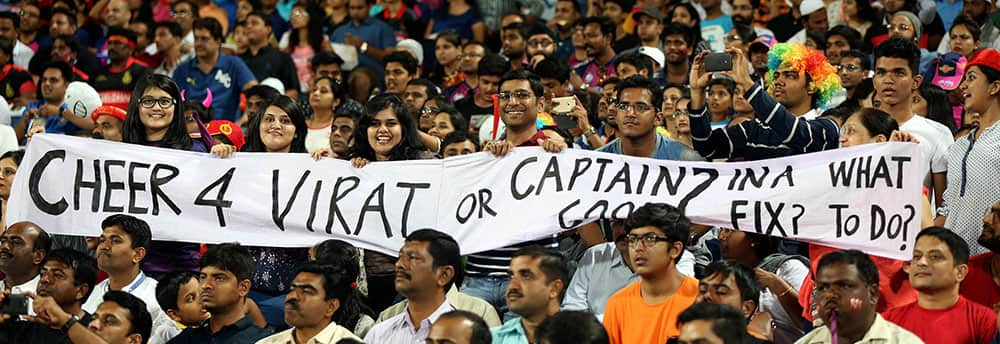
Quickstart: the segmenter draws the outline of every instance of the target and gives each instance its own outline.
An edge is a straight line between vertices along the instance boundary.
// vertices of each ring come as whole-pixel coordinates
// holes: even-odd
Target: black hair
[[[879,21],[878,12],[871,7],[871,3],[867,0],[853,0],[857,9],[857,17],[863,21],[867,21],[874,25]]]
[[[409,81],[406,85],[414,85],[423,86],[428,99],[436,97],[441,93],[439,87],[434,83],[427,79],[423,78],[414,79]]]
[[[467,320],[472,323],[472,331],[470,340],[470,344],[492,344],[492,337],[490,328],[483,319],[477,314],[469,311],[456,309],[448,312],[441,315],[438,319],[453,318]]]
[[[739,310],[727,305],[716,304],[703,302],[691,306],[679,314],[677,321],[678,327],[684,324],[699,320],[710,321],[712,324],[712,332],[725,343],[744,343],[747,336],[747,321]]]
[[[438,103],[438,111],[435,115],[442,113],[447,113],[452,126],[456,132],[460,131],[467,132],[469,127],[469,123],[464,116],[456,107],[449,103]],[[443,147],[445,147],[442,142],[441,146],[443,152]]]
[[[711,90],[711,87],[717,85],[721,85],[725,87],[727,91],[731,95],[735,95],[735,82],[727,77],[717,77],[711,79],[708,84],[707,89]]]
[[[178,307],[177,301],[179,294],[180,287],[193,279],[197,280],[199,278],[194,273],[187,271],[171,271],[159,277],[155,292],[156,299],[161,309],[165,312],[172,309],[177,311]]]
[[[312,81],[314,87],[319,81],[326,80],[330,83],[331,92],[336,100],[340,100],[341,105],[348,96],[348,92],[343,82],[337,79],[331,77],[321,76],[316,76]]]
[[[13,57],[14,41],[10,40],[6,38],[0,37],[0,51],[4,52],[9,58],[8,63],[13,64]]]
[[[81,47],[79,42],[74,35],[57,35],[52,38],[53,42],[57,40],[62,40],[67,47],[74,53],[79,54]]]
[[[196,30],[200,29],[207,30],[214,39],[219,41],[223,41],[222,27],[218,20],[212,17],[201,18],[195,19],[192,25],[192,30]],[[265,20],[265,23],[268,23],[268,20]]]
[[[825,51],[826,47],[826,42],[824,32],[816,31],[807,31],[806,35],[807,39],[811,39],[815,42],[816,46],[816,50]]]
[[[540,79],[537,75],[529,71],[523,69],[507,72],[502,78],[498,85],[498,89],[506,82],[514,80],[523,80],[528,81],[531,91],[535,97],[540,97],[544,95],[544,86],[541,84]]]
[[[345,241],[334,239],[329,239],[315,245],[315,261],[321,264],[334,266],[343,273],[347,281],[357,281],[360,270],[359,264],[360,258],[358,249]],[[344,295],[340,298],[341,306],[334,314],[332,320],[345,328],[354,329],[364,314],[374,314],[361,300],[361,296],[356,287],[352,287],[349,294]]]
[[[563,254],[554,250],[535,245],[518,249],[511,257],[512,259],[523,256],[539,259],[539,268],[545,275],[547,285],[557,280],[562,281],[563,286],[559,292],[558,301],[561,303],[569,286],[571,276],[570,272],[569,261]]]
[[[54,261],[59,262],[73,269],[74,286],[87,285],[87,291],[79,301],[81,303],[86,301],[93,290],[98,278],[98,268],[96,259],[92,256],[69,248],[59,248],[47,253],[40,265],[43,265],[50,261]]]
[[[412,76],[416,76],[419,67],[419,63],[417,59],[407,51],[397,50],[385,56],[383,65],[388,66],[389,62],[394,62],[398,63]]]
[[[525,24],[526,34],[524,37],[526,40],[532,36],[543,34],[549,36],[556,44],[559,40],[555,33],[548,27],[542,23],[537,21],[535,22]]]
[[[438,33],[438,37],[434,40],[435,44],[438,40],[444,39],[456,47],[460,49],[462,48],[462,43],[461,38],[456,31],[452,30],[446,30]]]
[[[177,37],[182,37],[183,33],[180,25],[175,22],[171,21],[167,21],[163,22],[159,22],[155,23],[151,30],[154,34],[156,30],[162,27],[166,29],[172,36]]]
[[[191,8],[192,12],[191,15],[195,18],[200,18],[200,9],[198,5],[194,1],[190,0],[178,0],[169,5],[172,12],[176,6],[180,4],[188,4]]]
[[[623,90],[630,88],[641,88],[646,90],[651,93],[651,104],[657,112],[662,108],[663,96],[663,92],[658,83],[650,78],[639,75],[634,75],[627,78],[620,84],[616,88],[616,97],[620,101],[622,96]]]
[[[192,110],[194,111],[194,115],[199,117],[203,124],[206,124],[214,118],[214,109],[211,107],[205,107],[200,101],[191,99],[184,101],[185,111]]]
[[[244,20],[246,20],[250,18],[248,17],[254,16],[260,18],[264,24],[266,26],[270,28],[272,25],[270,21],[269,15],[261,11],[257,10],[249,12]]]
[[[523,38],[521,39],[527,40],[528,36],[527,27],[525,23],[521,22],[515,22],[507,25],[501,28],[501,35],[503,31],[513,30],[519,34]]]
[[[427,251],[432,257],[433,261],[432,266],[435,268],[446,266],[452,266],[454,270],[454,278],[443,287],[446,292],[454,285],[461,285],[464,278],[464,273],[459,245],[455,239],[446,233],[431,229],[421,229],[408,234],[405,241],[410,242],[416,241],[428,243]]]
[[[462,44],[461,47],[463,49],[468,46],[476,45],[481,47],[483,48],[485,52],[490,52],[489,48],[484,42],[476,40],[469,40]],[[565,1],[570,1],[568,0],[562,0]]]
[[[653,226],[663,232],[671,245],[675,242],[679,242],[685,246],[690,237],[690,221],[684,214],[683,210],[665,203],[648,203],[638,208],[630,214],[625,223],[625,227],[628,234],[635,229],[648,226]],[[680,253],[675,260],[675,265],[680,259]]]
[[[344,63],[344,60],[338,55],[334,52],[320,52],[315,54],[310,61],[311,69],[315,74],[317,67],[324,65],[335,64],[341,67]]]
[[[954,260],[954,265],[968,264],[970,253],[968,244],[964,239],[954,232],[946,228],[935,226],[923,229],[922,229],[916,237],[916,241],[923,237],[927,236],[934,237],[945,243],[948,247]]]
[[[685,2],[679,2],[670,7],[668,11],[665,16],[665,20],[669,23],[673,23],[674,12],[678,7],[682,7],[688,12],[694,23],[690,28],[693,30],[698,27],[700,31],[700,25],[701,19],[699,13],[696,9],[691,3]],[[698,36],[700,41],[700,33]]]
[[[616,40],[616,33],[615,24],[610,18],[602,16],[591,16],[579,19],[577,23],[584,27],[591,24],[598,24],[602,35],[610,35],[612,43]],[[631,8],[624,8],[623,6],[623,11],[628,12]]]
[[[816,275],[819,275],[820,271],[829,265],[838,264],[843,264],[852,265],[856,267],[860,279],[866,284],[870,286],[879,286],[879,277],[878,268],[868,255],[858,250],[839,250],[827,254],[821,258],[816,269]]]
[[[961,25],[965,27],[970,33],[974,42],[979,42],[981,37],[981,29],[979,24],[973,19],[968,16],[960,14],[953,22],[950,30],[949,31],[949,35],[956,26]],[[979,48],[977,44],[977,48]]]
[[[116,291],[112,290],[103,295],[103,302],[113,302],[128,311],[131,325],[128,331],[128,335],[135,334],[139,334],[142,338],[141,343],[144,344],[149,342],[152,326],[152,319],[145,302],[139,298],[123,291]]]
[[[305,29],[307,33],[309,44],[313,49],[313,51],[323,51],[323,42],[324,38],[323,31],[323,21],[326,17],[326,13],[314,2],[310,1],[305,3],[297,2],[293,7],[304,7],[309,16],[309,21],[306,25]],[[288,47],[287,52],[292,52],[299,44],[299,36],[295,29],[291,29],[288,38]],[[291,28],[291,22],[289,19],[289,28]],[[270,22],[270,20],[265,20],[265,22]]]
[[[268,107],[275,106],[287,114],[295,127],[295,135],[290,144],[289,153],[306,153],[305,142],[305,138],[308,132],[308,127],[306,121],[306,111],[303,104],[285,95],[279,95],[275,100],[261,107],[258,113],[252,117],[247,131],[246,142],[242,150],[245,152],[267,152],[267,148],[264,144],[261,138],[260,126]]]
[[[477,72],[479,76],[494,76],[501,77],[507,73],[510,69],[510,65],[505,58],[498,54],[489,52],[484,55],[484,56],[478,63]]]
[[[342,117],[349,117],[355,122],[355,126],[357,125],[357,121],[362,117],[366,110],[362,104],[350,98],[346,98],[334,111],[334,119]]]
[[[679,23],[667,23],[661,33],[661,41],[665,41],[666,37],[672,35],[681,35],[688,47],[693,49],[699,40],[697,39],[698,32],[687,26]]]
[[[620,64],[624,63],[629,64],[636,68],[638,72],[644,70],[647,72],[646,76],[651,78],[653,75],[653,65],[648,57],[636,51],[636,52],[626,54],[619,56],[614,63],[616,70]]]
[[[57,14],[62,14],[66,16],[71,25],[78,26],[77,15],[72,11],[68,9],[59,7],[57,8],[52,8],[50,14],[50,20]]]
[[[846,25],[837,25],[830,29],[825,33],[825,40],[829,40],[833,36],[840,36],[844,38],[848,43],[851,50],[856,50],[862,48],[862,37],[860,33],[856,30]]]
[[[20,17],[18,13],[14,11],[2,11],[4,12],[0,12],[0,20],[11,20],[13,21],[15,30],[18,30],[20,25]]]
[[[875,61],[877,66],[877,60],[884,57],[893,58],[897,58],[906,60],[911,72],[911,76],[919,74],[920,51],[916,44],[911,40],[900,38],[891,38],[881,43],[875,50]]]
[[[615,76],[610,76],[606,78],[601,82],[602,89],[608,85],[612,84],[617,85],[621,84],[623,80]]]
[[[821,117],[829,117],[834,118],[837,122],[842,124],[846,122],[848,118],[852,115],[859,109],[858,105],[854,103],[849,101],[845,101],[836,107],[825,110],[821,115]]]
[[[733,277],[738,288],[741,294],[741,301],[752,301],[757,305],[760,292],[758,285],[758,281],[756,276],[754,270],[743,263],[732,259],[725,259],[711,262],[704,268],[703,275],[703,279],[717,274],[724,280],[731,276]]]
[[[153,73],[149,73],[136,84],[128,106],[128,114],[124,122],[122,132],[123,142],[143,145],[149,142],[146,136],[145,126],[142,122],[139,115],[140,107],[139,103],[143,95],[148,89],[157,88],[165,92],[174,100],[173,111],[173,118],[161,143],[161,147],[183,150],[189,150],[192,146],[192,141],[188,133],[184,117],[184,104],[180,101],[181,97],[179,87],[170,77]]]
[[[743,43],[747,45],[747,47],[758,38],[754,28],[746,24],[738,23],[734,23],[733,28],[737,33],[740,37]]]
[[[545,319],[538,327],[535,334],[536,342],[540,343],[544,341],[550,344],[605,344],[610,342],[606,331],[604,327],[596,318],[593,314],[585,311],[573,310],[563,310]]]
[[[538,75],[540,79],[556,79],[561,84],[566,83],[570,78],[570,68],[563,62],[559,62],[556,60],[547,58],[537,63],[532,70]]]
[[[269,86],[263,85],[256,85],[243,92],[244,96],[248,99],[254,96],[258,96],[264,99],[267,103],[271,103],[275,101],[281,95],[278,91],[273,88]]]
[[[352,294],[352,284],[356,283],[354,279],[350,279],[348,273],[338,266],[323,264],[317,261],[303,263],[297,270],[295,275],[302,273],[311,273],[319,275],[323,277],[324,300],[338,299],[339,301],[343,301]]]
[[[884,135],[886,139],[890,138],[893,131],[899,130],[898,124],[894,118],[884,111],[872,108],[863,108],[851,116],[859,116],[859,120],[872,137],[879,135]]]
[[[872,68],[872,64],[870,59],[868,55],[856,49],[854,49],[841,53],[841,59],[846,58],[854,58],[859,59],[861,66],[862,70],[870,71]]]
[[[123,232],[127,234],[132,242],[131,245],[132,249],[142,247],[148,251],[149,250],[152,237],[150,228],[147,222],[134,216],[123,214],[116,214],[103,219],[101,225],[102,230],[115,226],[119,226]]]
[[[354,134],[354,143],[348,155],[352,158],[358,157],[373,161],[377,160],[375,152],[368,139],[367,129],[372,126],[377,113],[383,110],[392,110],[402,130],[402,137],[399,143],[393,148],[388,157],[390,161],[409,160],[417,159],[421,153],[426,150],[419,138],[414,117],[408,114],[406,103],[399,96],[392,94],[381,94],[371,99],[368,104],[366,113],[359,119]]]
[[[9,158],[13,160],[18,167],[21,163],[25,154],[25,149],[18,149],[16,150],[9,151],[0,155],[0,160]]]
[[[244,280],[250,280],[254,270],[254,263],[247,248],[238,244],[232,243],[223,243],[225,244],[210,245],[201,259],[200,266],[203,269],[208,266],[215,267],[222,270],[230,272],[237,277],[238,283]]]
[[[924,99],[927,104],[927,112],[926,117],[944,125],[953,133],[956,131],[956,124],[953,117],[953,112],[951,106],[948,101],[948,96],[947,91],[933,84],[922,82],[918,89],[919,95]]]
[[[623,13],[629,13],[631,9],[635,6],[636,1],[632,0],[610,0],[605,3],[613,3],[621,7]],[[603,17],[606,18],[608,17]]]
[[[475,148],[476,153],[480,150],[480,146],[478,142],[478,138],[470,135],[467,130],[457,130],[451,133],[450,133],[442,140],[441,147],[446,147],[451,144],[460,143],[467,141],[471,142]]]

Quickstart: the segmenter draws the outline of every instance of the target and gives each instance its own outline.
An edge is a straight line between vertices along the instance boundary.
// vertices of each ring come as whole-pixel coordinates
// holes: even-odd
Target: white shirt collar
[[[35,294],[40,278],[40,274],[36,274],[35,277],[29,280],[22,284],[13,286],[11,289],[11,293],[16,294],[22,294],[29,291]],[[0,280],[0,290],[6,289],[6,283],[4,280]]]
[[[445,299],[439,307],[425,319],[420,322],[420,328],[423,329],[428,328],[442,315],[450,311],[454,310],[454,307]],[[402,314],[402,321],[395,324],[394,328],[403,328],[408,327],[412,329],[416,329],[408,312],[408,303]]]

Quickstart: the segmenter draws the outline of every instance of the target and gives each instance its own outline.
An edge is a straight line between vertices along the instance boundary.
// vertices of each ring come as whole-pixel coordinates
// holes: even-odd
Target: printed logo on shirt
[[[7,84],[5,88],[4,93],[6,98],[11,98],[15,96],[13,86],[12,88],[11,84]]]
[[[192,77],[187,77],[185,81],[190,84],[193,85],[197,84],[196,83],[196,80]]]
[[[232,79],[228,73],[224,73],[224,72],[220,70],[216,72],[215,79],[215,80],[222,84],[225,88],[229,88],[231,87]]]
[[[134,80],[133,79],[131,72],[128,70],[126,70],[123,74],[123,75],[121,80],[124,85],[132,84],[130,83]]]

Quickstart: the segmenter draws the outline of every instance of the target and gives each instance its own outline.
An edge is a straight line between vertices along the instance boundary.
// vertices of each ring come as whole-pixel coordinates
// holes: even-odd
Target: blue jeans
[[[474,277],[470,276],[466,276],[460,291],[468,295],[480,298],[489,303],[495,308],[502,321],[505,322],[518,316],[510,311],[506,304],[506,291],[510,281],[509,277],[503,276]]]

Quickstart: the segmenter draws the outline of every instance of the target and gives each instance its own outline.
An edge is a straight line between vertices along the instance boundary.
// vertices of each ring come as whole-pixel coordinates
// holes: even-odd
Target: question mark
[[[799,204],[795,204],[791,207],[793,208],[797,208],[800,210],[799,214],[793,217],[793,235],[797,237],[798,235],[798,220],[804,215],[805,211],[805,207]]]
[[[911,205],[907,205],[903,208],[910,210],[910,214],[908,218],[904,221],[902,231],[902,235],[903,243],[900,249],[901,251],[906,249],[907,245],[907,231],[910,223],[914,218],[916,213],[915,208]]]

